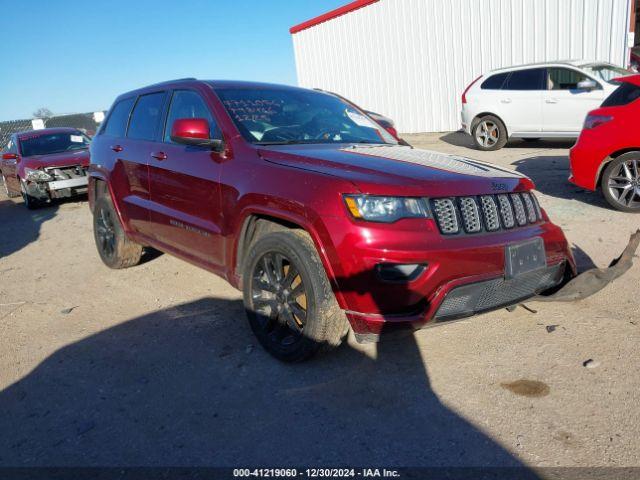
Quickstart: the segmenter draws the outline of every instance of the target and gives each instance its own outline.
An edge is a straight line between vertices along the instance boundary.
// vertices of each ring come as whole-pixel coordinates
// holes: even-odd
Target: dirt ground
[[[352,340],[333,354],[299,365],[282,365],[261,350],[246,322],[239,293],[217,277],[167,255],[152,257],[138,267],[113,272],[101,264],[93,243],[90,214],[86,201],[68,201],[29,213],[19,200],[0,196],[0,466],[149,465],[281,466],[285,465],[436,466],[640,466],[640,349],[639,265],[592,298],[573,304],[529,304],[537,313],[518,308],[513,314],[504,310],[418,332],[415,336],[363,347]],[[405,136],[416,146],[487,160],[526,173],[536,182],[542,205],[567,234],[581,269],[606,265],[621,252],[633,231],[640,227],[640,216],[615,212],[607,207],[599,194],[585,193],[568,183],[568,142],[515,142],[498,152],[483,153],[468,148],[469,140],[460,133]]]

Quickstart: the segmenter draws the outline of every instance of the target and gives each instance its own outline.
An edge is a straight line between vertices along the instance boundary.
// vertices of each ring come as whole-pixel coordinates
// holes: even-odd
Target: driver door
[[[215,268],[223,264],[223,249],[221,231],[222,214],[220,206],[220,179],[222,164],[221,154],[202,147],[183,145],[172,142],[170,136],[171,128],[175,120],[181,118],[205,118],[210,122],[210,137],[220,136],[216,121],[204,99],[197,90],[173,90],[161,139],[152,146],[149,159],[149,172],[151,207],[150,217],[155,238],[185,256],[199,260]]]

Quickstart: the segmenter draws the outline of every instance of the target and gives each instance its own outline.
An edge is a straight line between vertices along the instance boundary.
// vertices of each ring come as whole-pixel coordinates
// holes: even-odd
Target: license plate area
[[[537,237],[532,240],[520,244],[508,245],[505,250],[505,276],[507,279],[516,277],[526,273],[541,269],[546,267],[546,256],[543,238]]]

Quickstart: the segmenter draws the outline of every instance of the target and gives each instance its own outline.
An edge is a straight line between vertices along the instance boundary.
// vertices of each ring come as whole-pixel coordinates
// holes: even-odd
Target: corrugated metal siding
[[[629,0],[381,0],[368,6],[294,34],[293,41],[299,85],[304,87],[321,88],[339,93],[365,108],[390,116],[402,132],[448,131],[459,128],[460,96],[467,85],[481,74],[495,68],[533,62],[575,58],[609,61],[619,65],[625,64],[628,58],[626,41],[629,24]]]

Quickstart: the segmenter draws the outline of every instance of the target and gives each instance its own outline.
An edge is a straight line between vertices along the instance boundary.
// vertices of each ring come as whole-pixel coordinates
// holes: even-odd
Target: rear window
[[[513,71],[501,89],[508,90],[543,90],[544,80],[546,70],[543,68],[535,68],[537,69],[532,69]]]
[[[120,101],[113,107],[106,124],[103,130],[103,134],[119,137],[124,137],[126,130],[130,112],[136,98],[129,98]]]
[[[143,140],[155,140],[162,113],[162,109],[165,93],[162,92],[140,96],[132,113],[129,128],[127,134],[128,138]]]
[[[497,90],[501,89],[506,80],[510,73],[500,73],[502,74],[497,74],[490,77],[484,81],[481,85],[481,89]]]
[[[640,97],[640,87],[626,82],[620,85],[614,92],[609,95],[602,104],[602,107],[619,106],[626,105],[636,100]]]

